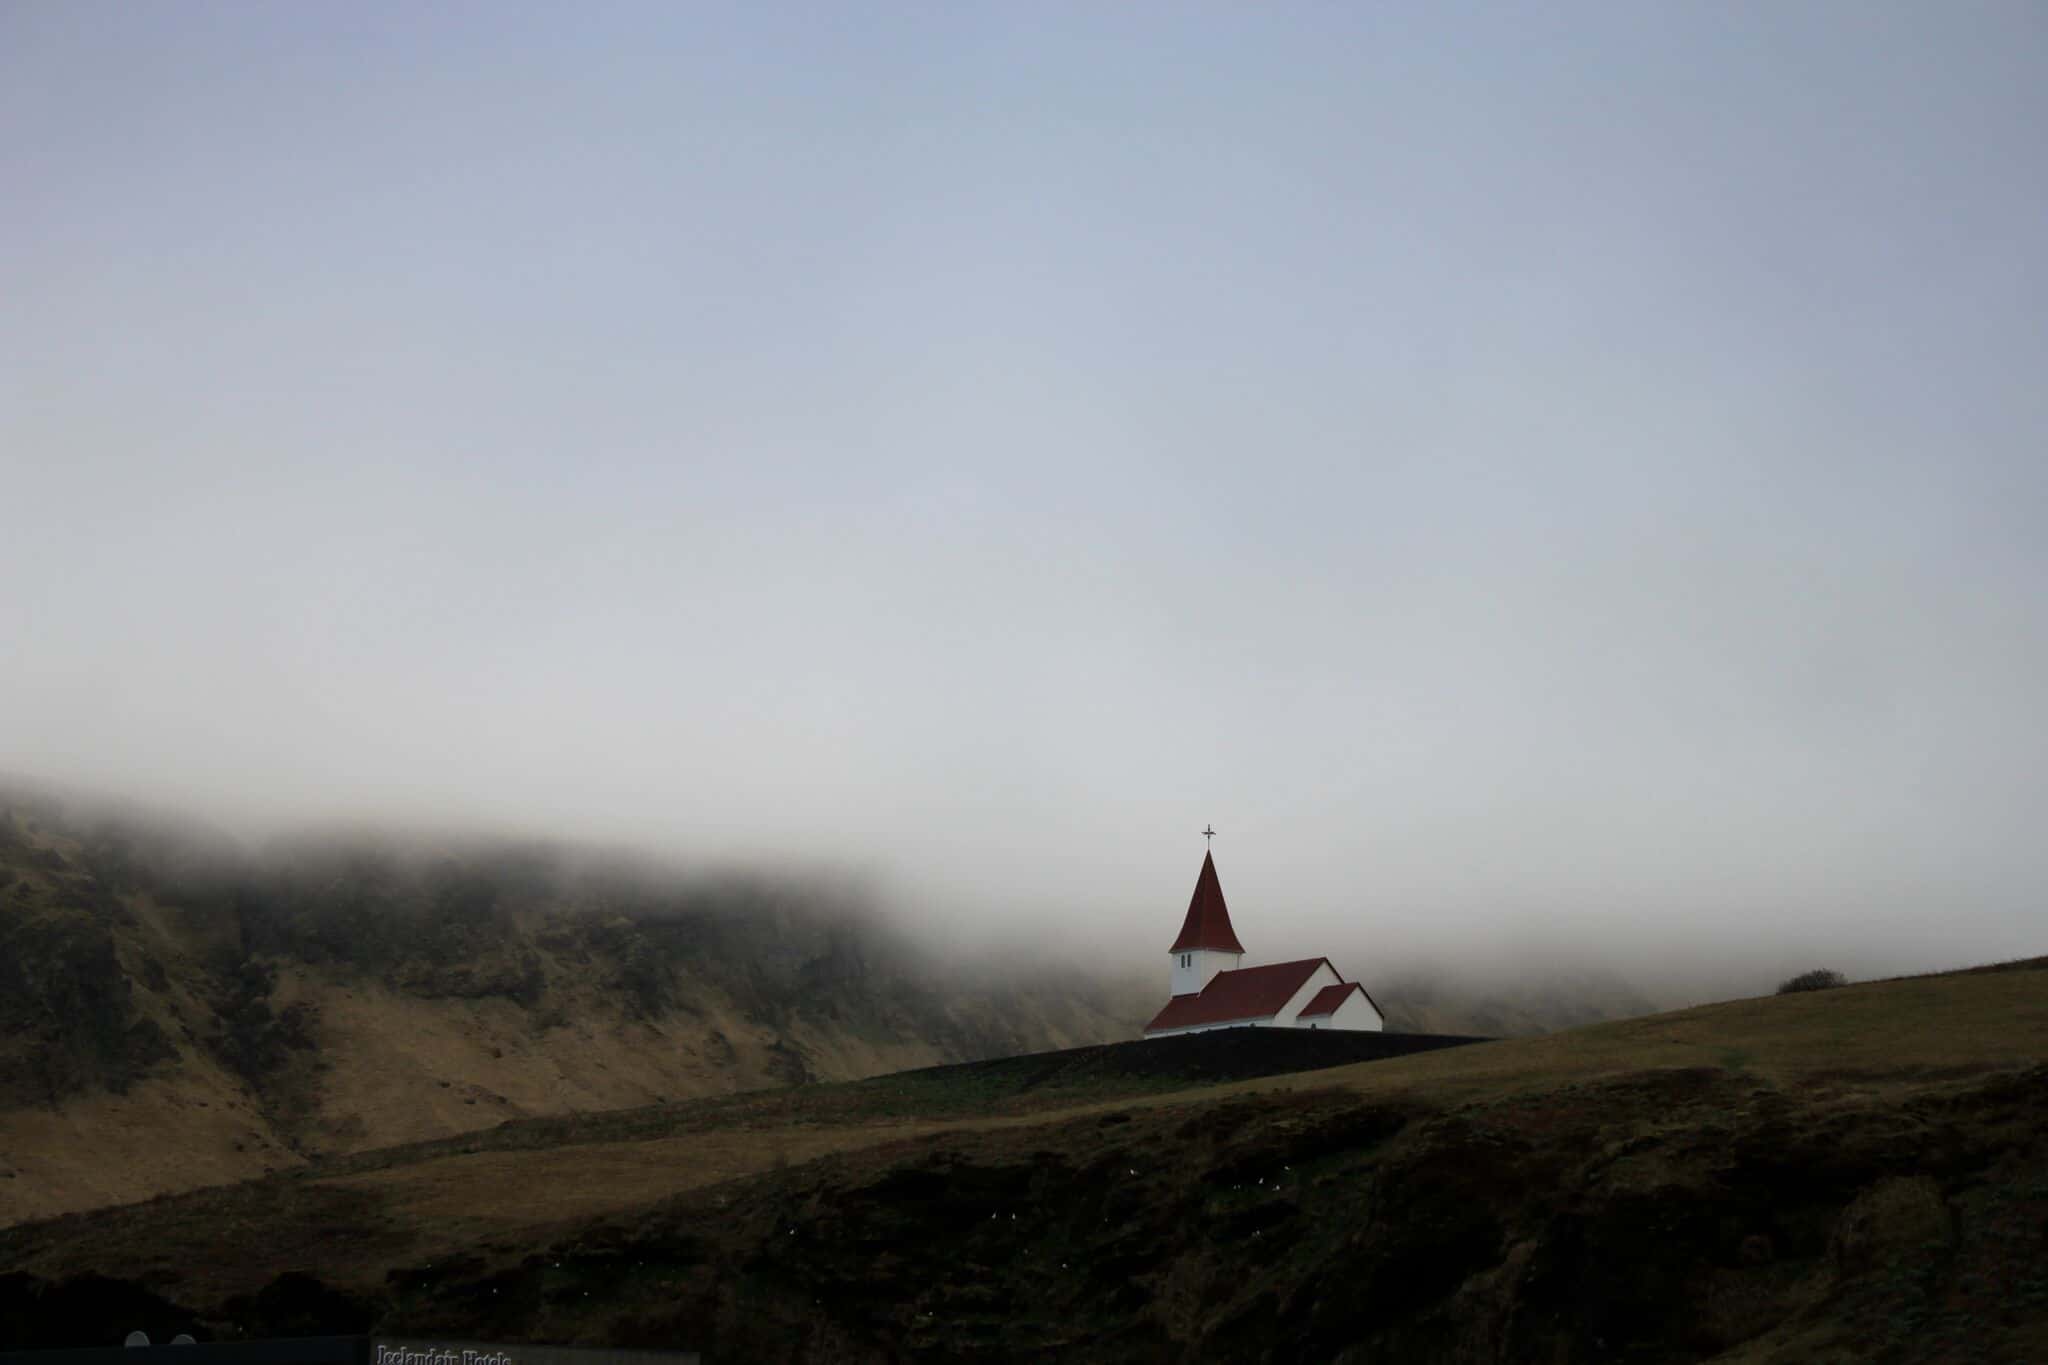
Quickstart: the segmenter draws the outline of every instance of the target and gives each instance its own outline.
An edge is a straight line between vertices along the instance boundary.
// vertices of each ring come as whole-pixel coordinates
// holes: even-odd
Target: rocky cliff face
[[[604,1109],[1131,1037],[1153,1003],[1142,982],[1119,984],[1048,971],[1036,979],[939,964],[846,889],[791,878],[675,876],[629,860],[545,846],[481,842],[436,847],[368,837],[332,838],[247,854],[206,833],[131,814],[81,815],[46,795],[0,792],[0,1222],[257,1174],[321,1154],[446,1135],[524,1116]],[[35,1181],[8,1176],[34,1152]]]

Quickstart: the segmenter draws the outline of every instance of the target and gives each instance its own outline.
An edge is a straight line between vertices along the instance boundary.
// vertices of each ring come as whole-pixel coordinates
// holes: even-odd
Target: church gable
[[[1382,1013],[1361,984],[1356,982],[1343,982],[1322,988],[1299,1012],[1298,1021],[1305,1026],[1345,1026],[1354,1021],[1383,1021]]]

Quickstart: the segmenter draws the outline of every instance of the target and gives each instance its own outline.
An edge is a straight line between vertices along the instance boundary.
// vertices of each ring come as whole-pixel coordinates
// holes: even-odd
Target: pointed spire
[[[1235,935],[1211,855],[1205,852],[1204,860],[1183,926],[1169,953],[1209,950],[1241,954],[1245,951]]]

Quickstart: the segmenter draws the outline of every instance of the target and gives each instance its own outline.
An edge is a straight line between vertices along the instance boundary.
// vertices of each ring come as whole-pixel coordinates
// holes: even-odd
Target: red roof
[[[1387,1015],[1372,997],[1372,993],[1353,979],[1330,986],[1323,986],[1300,1010],[1300,1016],[1304,1019],[1337,1013],[1337,1008],[1353,990],[1366,999],[1366,1003],[1383,1022]]]
[[[1317,958],[1217,973],[1199,993],[1173,997],[1146,1027],[1145,1032],[1274,1017],[1320,966],[1328,965],[1328,958]]]
[[[1300,1017],[1323,1016],[1334,1014],[1351,992],[1355,991],[1362,995],[1366,993],[1358,982],[1344,982],[1339,984],[1326,987],[1317,993],[1300,1012]],[[1368,1004],[1372,1003],[1368,994]]]
[[[1206,854],[1180,934],[1168,952],[1173,953],[1200,950],[1211,950],[1241,954],[1245,951],[1234,933],[1211,855]]]

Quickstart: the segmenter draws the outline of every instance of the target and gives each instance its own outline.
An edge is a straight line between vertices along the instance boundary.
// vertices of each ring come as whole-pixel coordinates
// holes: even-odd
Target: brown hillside
[[[83,804],[18,784],[0,788],[0,1223],[258,1176],[326,1156],[468,1132],[527,1117],[582,1114],[1130,1038],[1159,1004],[1157,975],[1110,977],[1072,968],[1003,974],[934,959],[846,888],[793,878],[680,875],[625,856],[530,843],[349,837],[306,839],[247,854],[222,837],[154,813]],[[1649,1011],[1649,1003],[1611,978],[1585,976],[1477,993],[1418,976],[1375,991],[1396,1029],[1448,1033],[1525,1033]]]
[[[1044,1066],[957,1068],[610,1115],[587,1124],[525,1123],[409,1151],[364,1155],[264,1181],[0,1232],[0,1259],[24,1272],[0,1289],[22,1345],[115,1328],[85,1310],[118,1299],[146,1326],[228,1334],[372,1328],[406,1334],[699,1347],[723,1358],[846,1360],[955,1357],[1330,1359],[1736,1361],[2042,1359],[2048,1330],[2048,972],[2041,964],[1719,1005],[1567,1033],[1177,1092],[1148,1067],[1047,1078]]]
[[[936,969],[915,946],[843,891],[768,878],[686,879],[560,850],[496,843],[431,849],[368,839],[309,843],[250,858],[202,835],[136,818],[79,817],[45,796],[0,799],[0,1223],[258,1175],[317,1156],[459,1133],[526,1116],[591,1112],[1133,1036],[1151,1003],[1148,992],[1069,974],[996,978],[965,968]]]

